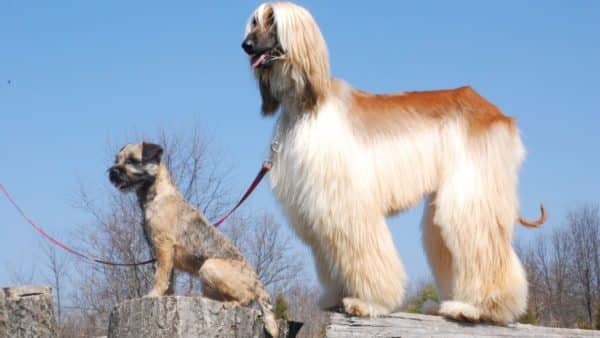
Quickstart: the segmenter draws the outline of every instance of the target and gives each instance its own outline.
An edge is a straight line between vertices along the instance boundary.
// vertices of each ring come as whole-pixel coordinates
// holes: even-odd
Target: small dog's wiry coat
[[[143,221],[144,233],[156,256],[157,264],[154,287],[147,296],[156,297],[172,292],[172,270],[176,268],[198,276],[202,282],[202,289],[205,296],[216,300],[234,302],[245,306],[256,300],[263,313],[266,331],[274,337],[278,337],[278,327],[271,309],[269,295],[250,264],[243,256],[238,249],[197,210],[186,201],[173,182],[167,168],[161,161],[162,147],[144,142],[143,144],[129,144],[123,147],[116,157],[115,163],[109,170],[109,179],[122,192],[135,190],[143,213]]]
[[[545,212],[537,222],[529,222],[518,217],[517,172],[525,154],[515,122],[469,87],[448,90],[380,95],[374,95],[353,88],[341,80],[330,78],[327,47],[316,23],[308,11],[292,3],[268,3],[258,7],[248,22],[243,48],[250,56],[262,98],[263,115],[273,115],[281,106],[281,112],[275,133],[279,151],[273,153],[273,168],[270,175],[273,189],[299,237],[311,247],[323,293],[319,303],[323,309],[343,306],[346,313],[363,316],[383,315],[398,308],[404,297],[405,273],[385,221],[386,216],[414,206],[425,196],[427,201],[422,223],[424,244],[440,294],[440,314],[456,319],[505,323],[512,321],[525,310],[527,295],[527,283],[524,271],[511,245],[513,226],[518,219],[527,226],[538,226],[545,218]]]

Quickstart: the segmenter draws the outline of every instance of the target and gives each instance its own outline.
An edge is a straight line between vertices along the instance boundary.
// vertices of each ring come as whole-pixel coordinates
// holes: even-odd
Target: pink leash
[[[95,263],[114,266],[136,266],[143,265],[155,262],[156,258],[149,259],[141,262],[125,263],[112,262],[87,255],[73,249],[57,240],[47,233],[24,213],[24,212],[13,199],[2,183],[0,183],[0,189],[2,192],[13,206],[26,221],[43,237],[44,237],[56,246],[71,254]],[[227,213],[216,222],[215,221],[214,226],[217,227],[225,221],[250,195],[255,189],[269,170],[271,169],[271,165],[269,161],[265,161],[256,177],[237,204]]]

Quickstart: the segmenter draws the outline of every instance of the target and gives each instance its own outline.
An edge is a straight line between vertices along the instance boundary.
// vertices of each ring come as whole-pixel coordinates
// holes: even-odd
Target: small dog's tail
[[[263,316],[263,320],[265,325],[265,329],[273,338],[277,338],[279,334],[278,326],[275,317],[274,313],[272,311],[272,306],[270,301],[270,297],[264,288],[262,288],[258,293],[257,301],[261,309]]]
[[[531,228],[536,228],[543,224],[547,219],[547,214],[543,205],[542,203],[540,206],[541,215],[539,219],[534,221],[530,221],[525,219],[521,216],[517,217],[519,221],[523,226]]]

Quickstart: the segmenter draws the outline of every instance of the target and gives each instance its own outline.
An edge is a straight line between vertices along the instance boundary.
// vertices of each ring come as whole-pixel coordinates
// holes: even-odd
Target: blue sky
[[[240,44],[246,19],[259,2],[246,1],[228,2],[60,1],[31,3],[6,0],[0,3],[0,179],[30,216],[60,239],[69,240],[76,226],[88,222],[87,216],[72,206],[80,183],[93,187],[95,195],[100,200],[108,187],[105,170],[113,158],[108,146],[137,140],[134,135],[153,135],[160,127],[183,134],[194,126],[203,130],[228,162],[234,164],[231,186],[240,193],[254,176],[265,155],[275,120],[259,117],[259,95]],[[521,214],[532,219],[538,216],[537,204],[544,201],[551,218],[542,231],[516,230],[517,239],[527,241],[561,223],[567,211],[579,203],[600,201],[599,139],[600,111],[598,101],[600,69],[600,1],[506,1],[400,2],[302,1],[315,16],[328,43],[333,74],[362,89],[379,93],[456,87],[469,84],[518,121],[529,154],[520,174]],[[0,196],[0,266],[24,267],[39,259],[39,237]],[[414,280],[429,275],[420,240],[421,206],[389,221],[394,238],[410,277]],[[244,208],[271,211],[285,222],[267,184],[263,183]],[[0,284],[9,283],[9,273],[0,267]]]

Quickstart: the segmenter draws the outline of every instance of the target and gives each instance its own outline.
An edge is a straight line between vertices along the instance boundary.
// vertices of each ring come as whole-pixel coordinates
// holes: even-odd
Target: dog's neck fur
[[[328,93],[333,81],[332,77],[329,77],[323,92],[316,92],[307,75],[301,70],[294,66],[291,66],[287,69],[281,65],[275,64],[271,70],[265,71],[259,77],[263,81],[267,82],[271,94],[276,100],[280,102],[282,110],[287,113],[292,115],[314,112],[318,111],[319,106],[326,100],[326,93]]]
[[[164,164],[160,163],[157,169],[157,173],[154,179],[151,183],[142,186],[135,191],[141,208],[144,211],[155,201],[165,196],[180,195],[170,175],[168,170]]]

